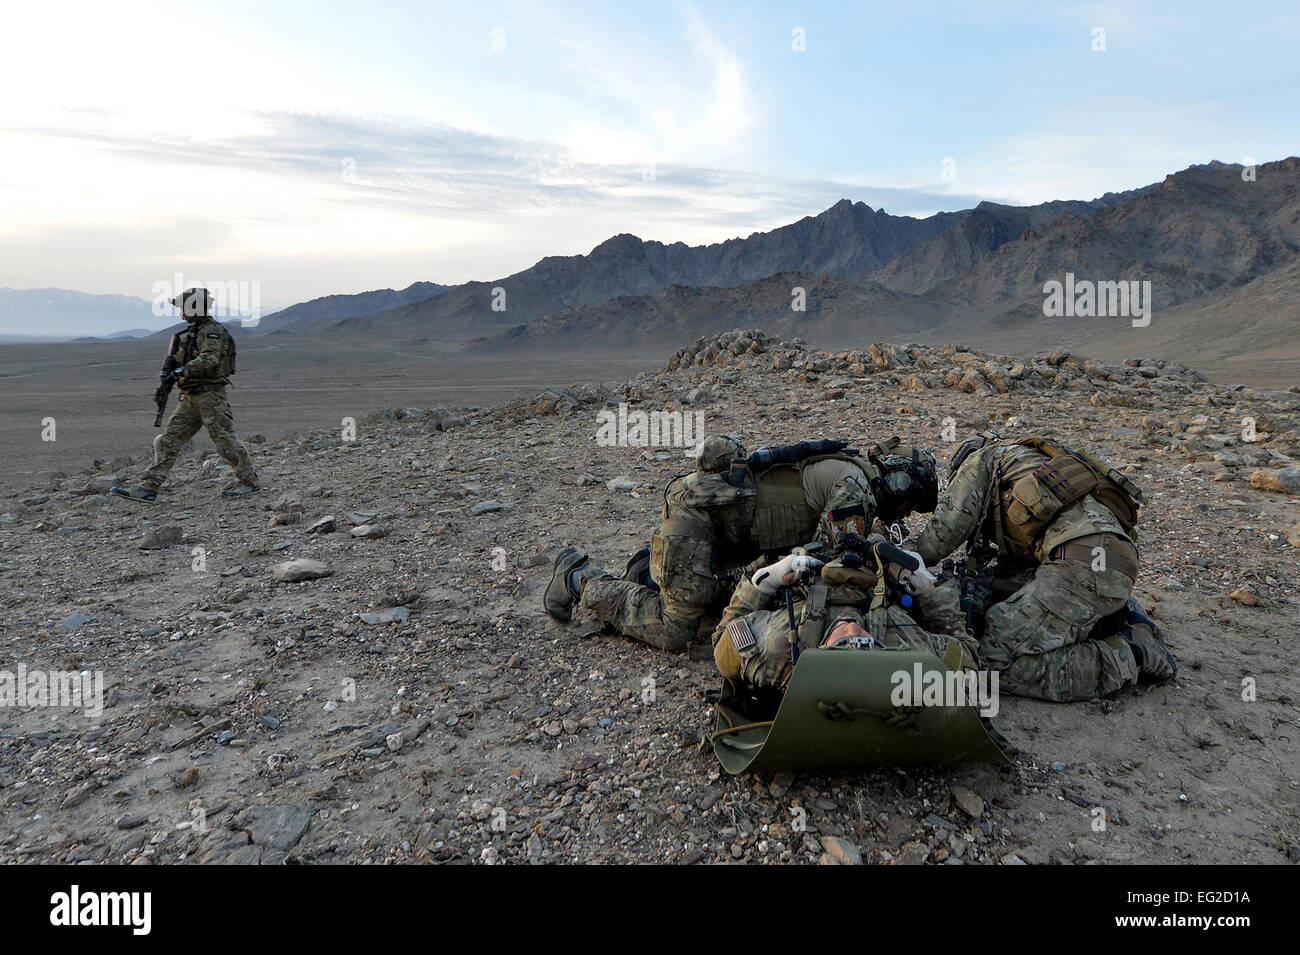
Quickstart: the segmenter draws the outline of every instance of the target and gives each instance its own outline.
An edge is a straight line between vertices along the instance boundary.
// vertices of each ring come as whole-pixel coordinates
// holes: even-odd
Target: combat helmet
[[[207,288],[196,287],[185,290],[170,300],[170,304],[179,308],[183,317],[188,321],[204,317],[210,317],[212,297]]]
[[[928,450],[902,444],[896,438],[884,444],[872,446],[870,456],[880,471],[880,478],[877,484],[883,516],[895,521],[913,511],[922,512],[934,512],[938,498],[938,477],[935,456]]]
[[[733,461],[738,458],[743,459],[747,454],[741,442],[732,435],[723,434],[708,437],[699,446],[696,458],[696,469],[701,473],[712,474],[723,473],[729,470]]]

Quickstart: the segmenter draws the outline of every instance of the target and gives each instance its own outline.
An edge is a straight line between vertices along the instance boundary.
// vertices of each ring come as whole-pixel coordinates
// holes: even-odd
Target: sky
[[[325,294],[504,277],[546,256],[584,253],[615,233],[698,245],[775,228],[848,198],[897,214],[924,216],[989,200],[1023,204],[1137,188],[1197,162],[1273,161],[1299,152],[1300,4],[968,2],[747,3],[743,2],[532,3],[47,2],[7,6],[0,54],[0,288],[58,287],[151,298],[159,280],[259,282],[264,310]]]

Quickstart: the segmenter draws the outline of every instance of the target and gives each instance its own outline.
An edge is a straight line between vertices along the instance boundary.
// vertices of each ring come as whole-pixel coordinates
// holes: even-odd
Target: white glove
[[[805,572],[819,569],[824,563],[811,556],[791,554],[774,563],[761,568],[752,575],[751,581],[758,590],[767,595],[773,595],[782,587],[793,583],[799,576]]]
[[[894,564],[890,564],[890,571],[900,585],[911,594],[926,593],[934,589],[937,584],[937,578],[928,571],[920,554],[914,551],[904,551],[910,556],[914,558],[919,566],[918,570],[912,571]]]

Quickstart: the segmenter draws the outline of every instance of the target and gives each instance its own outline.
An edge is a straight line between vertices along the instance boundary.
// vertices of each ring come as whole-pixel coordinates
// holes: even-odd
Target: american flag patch
[[[734,649],[738,652],[742,652],[755,644],[756,640],[745,620],[738,619],[728,624],[726,630],[733,644]]]

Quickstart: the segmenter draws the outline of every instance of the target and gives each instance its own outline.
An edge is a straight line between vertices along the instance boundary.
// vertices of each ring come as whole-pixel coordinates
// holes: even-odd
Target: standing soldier
[[[1176,677],[1176,664],[1155,626],[1130,599],[1138,569],[1138,555],[1132,535],[1142,493],[1120,473],[1093,456],[1032,437],[1013,442],[990,432],[965,440],[953,453],[950,481],[925,529],[906,547],[918,552],[927,565],[936,564],[965,543],[969,556],[996,545],[998,577],[1029,576],[1028,582],[987,611],[978,650],[983,664],[1000,672],[1000,688],[1014,694],[1056,701],[1090,700],[1134,684],[1162,684]],[[1117,633],[1096,637],[1096,625],[1127,610],[1128,624]],[[970,556],[969,581],[974,575],[975,556]]]
[[[781,555],[796,546],[817,542],[835,548],[844,532],[864,534],[877,516],[886,523],[898,521],[914,510],[931,511],[937,495],[937,477],[930,453],[899,445],[897,439],[871,447],[865,455],[848,451],[842,441],[818,441],[762,450],[747,458],[739,441],[727,435],[710,437],[701,445],[695,472],[672,480],[666,489],[661,528],[651,539],[649,586],[631,564],[622,579],[591,566],[586,554],[567,546],[556,558],[553,577],[544,594],[544,607],[554,619],[567,624],[577,603],[623,634],[664,650],[684,651],[709,613],[720,609],[726,594],[721,576],[765,555]]]
[[[205,427],[219,454],[234,470],[239,483],[221,492],[221,497],[234,498],[259,491],[256,473],[247,450],[234,434],[232,412],[225,392],[231,374],[235,373],[236,346],[233,337],[211,314],[211,297],[206,288],[190,288],[170,302],[180,308],[188,327],[172,339],[172,350],[169,356],[175,363],[180,397],[163,433],[154,440],[154,463],[144,472],[139,485],[111,488],[112,493],[131,500],[152,503],[182,448],[201,428]]]

